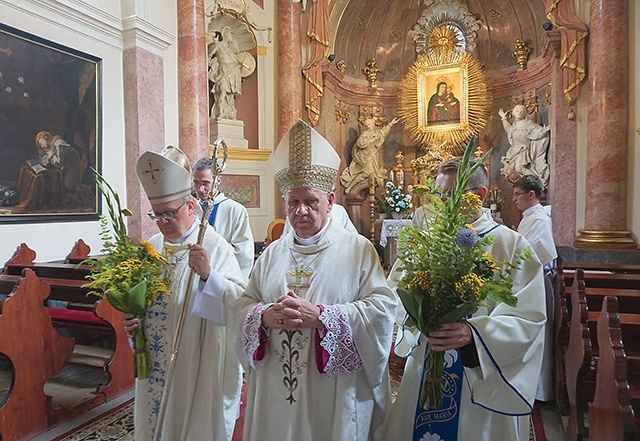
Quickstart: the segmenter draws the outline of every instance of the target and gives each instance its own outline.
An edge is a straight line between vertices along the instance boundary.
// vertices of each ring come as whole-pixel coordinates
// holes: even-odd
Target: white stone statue
[[[384,185],[384,180],[387,176],[387,170],[381,167],[379,163],[379,150],[382,146],[392,126],[398,122],[397,117],[381,128],[377,128],[374,119],[370,118],[364,121],[364,129],[356,141],[352,151],[352,159],[350,164],[343,171],[341,175],[341,183],[348,194],[356,185],[362,182],[368,180],[372,174],[376,180],[378,185]]]
[[[514,119],[512,124],[507,119],[507,114],[502,108],[498,111],[511,146],[501,160],[504,166],[501,172],[510,182],[514,183],[521,177],[525,175],[532,175],[537,177],[542,183],[545,189],[548,185],[549,175],[549,166],[546,160],[546,155],[549,144],[550,127],[540,125],[526,117],[526,108],[522,105],[516,105],[512,111]]]
[[[236,119],[235,97],[241,94],[241,72],[239,63],[237,57],[240,51],[229,26],[225,26],[221,31],[216,31],[213,36],[212,42],[208,45],[209,55],[209,70],[208,74],[209,78],[214,84],[212,90],[215,101],[212,110],[212,116],[217,118],[228,119]]]

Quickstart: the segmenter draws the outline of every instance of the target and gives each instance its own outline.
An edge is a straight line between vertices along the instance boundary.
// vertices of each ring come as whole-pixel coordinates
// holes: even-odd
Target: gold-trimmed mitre
[[[136,165],[136,173],[151,204],[160,204],[183,198],[191,194],[191,174],[188,157],[178,147],[168,146],[160,154],[148,151],[141,155]]]
[[[302,120],[298,120],[284,136],[279,143],[273,156],[273,168],[275,181],[283,195],[292,188],[305,187],[316,188],[329,192],[334,188],[340,164],[340,158],[330,143],[314,129]]]

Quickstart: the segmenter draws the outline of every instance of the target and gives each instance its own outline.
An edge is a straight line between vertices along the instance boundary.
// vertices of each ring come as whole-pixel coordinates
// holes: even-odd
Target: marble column
[[[164,85],[163,62],[161,57],[139,48],[132,48],[124,51],[123,56],[124,111],[125,133],[125,156],[127,195],[127,207],[133,207],[136,211],[133,216],[127,218],[129,236],[134,239],[147,238],[157,231],[157,227],[146,215],[150,205],[143,190],[140,185],[135,172],[135,166],[142,153],[146,151],[152,151],[159,152],[164,146],[165,119],[164,108]],[[110,141],[107,137],[104,142],[106,146],[110,147]]]
[[[302,118],[303,108],[303,94],[300,20],[301,10],[301,3],[295,3],[291,0],[277,0],[277,26],[276,45],[277,83],[278,125],[277,129],[278,139],[298,120]]]
[[[178,86],[179,146],[188,156],[192,162],[207,154],[209,142],[208,91],[207,64],[207,51],[204,13],[204,0],[177,0]]]
[[[630,62],[629,57],[629,0],[592,0],[590,14],[590,47],[588,71],[589,95],[587,130],[587,171],[585,217],[585,227],[575,241],[576,248],[615,249],[636,248],[636,244],[627,228],[628,145],[629,77]]]

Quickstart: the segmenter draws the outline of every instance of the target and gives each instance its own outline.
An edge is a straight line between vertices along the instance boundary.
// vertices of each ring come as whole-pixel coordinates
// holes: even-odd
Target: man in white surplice
[[[529,441],[529,415],[532,409],[541,365],[545,322],[544,291],[542,267],[538,259],[531,253],[530,261],[521,263],[519,268],[512,271],[513,289],[518,301],[516,308],[502,304],[491,304],[481,308],[465,323],[459,322],[446,324],[426,338],[417,331],[401,326],[394,350],[396,355],[408,358],[397,397],[392,406],[386,440],[390,441],[403,440],[440,440],[438,432],[429,421],[439,418],[418,406],[427,343],[433,350],[446,351],[460,349],[463,371],[461,398],[454,409],[459,414],[458,427],[446,427],[454,433],[445,440],[488,441],[502,440],[517,441]],[[493,221],[488,210],[483,209],[472,226],[479,235],[491,235],[494,241],[487,249],[498,261],[513,262],[515,254],[532,248],[520,234]],[[435,184],[445,195],[455,181],[460,158],[455,158],[440,165]],[[487,193],[488,176],[482,165],[469,180],[466,191],[473,192],[484,199]],[[398,260],[389,274],[389,285],[396,287],[403,273],[396,270],[400,265]],[[448,356],[456,358],[456,352],[448,352]]]
[[[214,228],[232,247],[245,281],[248,281],[254,260],[255,247],[247,210],[243,205],[227,196],[221,191],[214,196],[213,207],[209,216],[209,222]],[[193,184],[196,194],[201,201],[206,199],[214,184],[211,158],[207,157],[198,160],[193,168]],[[216,185],[220,184],[222,176],[218,176]]]
[[[536,395],[536,400],[545,401],[553,400],[553,337],[554,293],[553,288],[554,268],[553,261],[557,256],[557,252],[553,238],[551,219],[545,208],[541,205],[539,200],[543,190],[541,181],[533,175],[525,175],[514,183],[512,200],[518,209],[522,211],[523,217],[518,226],[517,231],[524,236],[531,245],[544,267],[545,279],[545,287],[547,314],[545,345],[541,374]]]
[[[159,407],[165,383],[165,376],[179,317],[186,295],[186,290],[191,269],[196,273],[185,319],[161,431],[161,441],[200,441],[204,440],[227,441],[231,439],[239,407],[241,382],[240,365],[235,349],[237,334],[230,331],[237,329],[232,322],[233,314],[226,311],[238,298],[245,286],[241,272],[230,245],[208,224],[201,245],[197,244],[199,220],[193,213],[197,202],[191,195],[191,173],[188,159],[182,151],[174,147],[167,147],[161,154],[146,152],[139,158],[136,168],[137,175],[151,204],[149,215],[156,223],[160,231],[149,240],[152,246],[167,258],[170,266],[167,276],[171,292],[159,295],[148,308],[142,321],[125,314],[125,330],[130,331],[141,324],[144,328],[151,374],[148,379],[136,380],[135,415],[135,441],[151,441],[157,426]]]
[[[245,292],[238,303],[242,320],[242,354],[247,365],[248,383],[244,441],[263,440],[293,441],[334,440],[363,441],[382,438],[389,398],[388,358],[397,300],[388,286],[375,249],[366,237],[348,232],[329,218],[334,195],[332,189],[337,176],[340,159],[330,144],[317,132],[301,120],[284,135],[275,152],[273,160],[275,179],[281,191],[293,232],[272,243],[258,259]]]

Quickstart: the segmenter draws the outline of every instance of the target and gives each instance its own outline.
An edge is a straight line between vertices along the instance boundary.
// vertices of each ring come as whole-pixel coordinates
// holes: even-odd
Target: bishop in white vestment
[[[236,334],[232,314],[226,313],[240,295],[245,286],[240,270],[230,245],[207,224],[202,244],[197,245],[199,220],[194,215],[195,199],[190,196],[191,184],[191,172],[182,166],[189,161],[177,163],[170,159],[185,155],[178,149],[172,148],[165,156],[148,151],[140,157],[136,170],[139,178],[151,203],[152,210],[149,214],[156,222],[161,232],[153,236],[149,241],[156,250],[167,258],[169,265],[166,276],[171,292],[159,294],[148,308],[142,321],[126,316],[125,327],[129,332],[134,326],[143,326],[147,341],[147,354],[151,373],[148,379],[137,379],[134,417],[136,441],[152,441],[155,430],[161,430],[161,441],[200,441],[204,440],[231,441],[240,402],[241,372],[235,349]],[[167,383],[166,376],[180,313],[185,301],[188,301],[182,332],[166,402],[166,411],[160,428],[158,418],[162,396]],[[192,267],[196,274],[193,285],[188,297],[186,291]]]
[[[374,247],[365,237],[348,232],[329,217],[340,159],[328,142],[304,122],[298,121],[282,140],[274,156],[275,178],[283,194],[293,232],[272,243],[258,259],[246,291],[238,302],[242,321],[242,354],[247,366],[248,383],[244,435],[244,441],[270,440],[287,441],[335,440],[364,441],[383,438],[389,398],[388,360],[396,301],[387,284]]]

